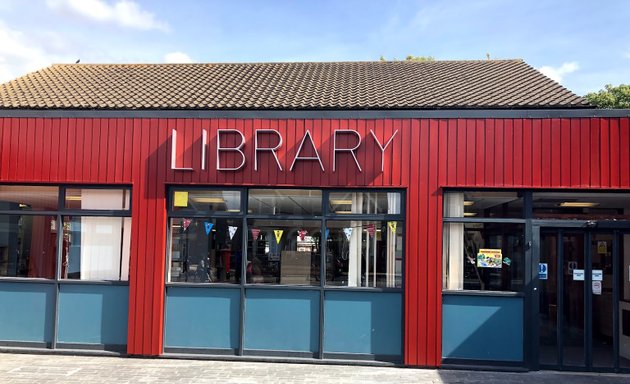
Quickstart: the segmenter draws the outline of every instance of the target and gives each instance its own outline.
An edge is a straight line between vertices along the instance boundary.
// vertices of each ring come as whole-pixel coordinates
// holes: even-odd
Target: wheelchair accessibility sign
[[[539,280],[547,280],[548,278],[548,264],[546,263],[539,263],[539,272],[538,270],[539,276]]]

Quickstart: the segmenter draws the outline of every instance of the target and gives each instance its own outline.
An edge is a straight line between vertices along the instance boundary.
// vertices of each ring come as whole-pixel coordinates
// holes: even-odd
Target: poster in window
[[[477,256],[477,267],[484,268],[502,268],[502,249],[479,249]]]

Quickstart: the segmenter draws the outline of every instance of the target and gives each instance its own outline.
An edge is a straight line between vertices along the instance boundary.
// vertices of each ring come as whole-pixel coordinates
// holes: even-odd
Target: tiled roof
[[[446,61],[418,62],[408,61],[276,63],[169,64],[64,64],[51,66],[0,85],[0,109],[148,109],[171,110],[175,109],[232,110],[263,109],[267,110],[420,109],[556,108],[587,107],[586,101],[542,74],[521,60],[481,60],[477,61]]]

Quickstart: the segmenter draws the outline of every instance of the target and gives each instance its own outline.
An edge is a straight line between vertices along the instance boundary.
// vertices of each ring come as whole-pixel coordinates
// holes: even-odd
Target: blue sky
[[[0,83],[54,63],[72,63],[79,59],[84,63],[209,62],[324,61],[378,60],[380,56],[402,59],[407,55],[427,55],[446,60],[500,58],[521,58],[579,95],[602,88],[606,84],[630,83],[630,0],[595,1],[581,0],[532,1],[514,0],[453,0],[449,1],[397,0],[246,0],[0,0]]]

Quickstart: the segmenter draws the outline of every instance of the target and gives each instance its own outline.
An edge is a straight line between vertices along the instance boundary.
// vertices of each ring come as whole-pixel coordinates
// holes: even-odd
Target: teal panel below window
[[[168,287],[166,297],[165,347],[221,349],[238,349],[239,337],[239,321],[240,289],[230,289],[206,287]]]
[[[56,288],[54,284],[36,283],[2,282],[0,286],[0,340],[7,341],[38,342],[52,343],[54,315],[54,301]]]
[[[319,349],[319,291],[266,290],[247,289],[246,293],[244,349],[309,352],[316,353]]]
[[[59,301],[58,342],[65,343],[115,345],[126,345],[127,341],[128,317],[128,286],[110,285],[62,284],[60,288]]]
[[[402,293],[364,292],[344,292],[330,291],[325,294],[324,325],[324,352],[370,354],[375,355],[402,356]]]
[[[442,353],[444,358],[502,361],[518,362],[523,360],[523,299],[518,297],[477,296],[458,295],[443,295]]]

